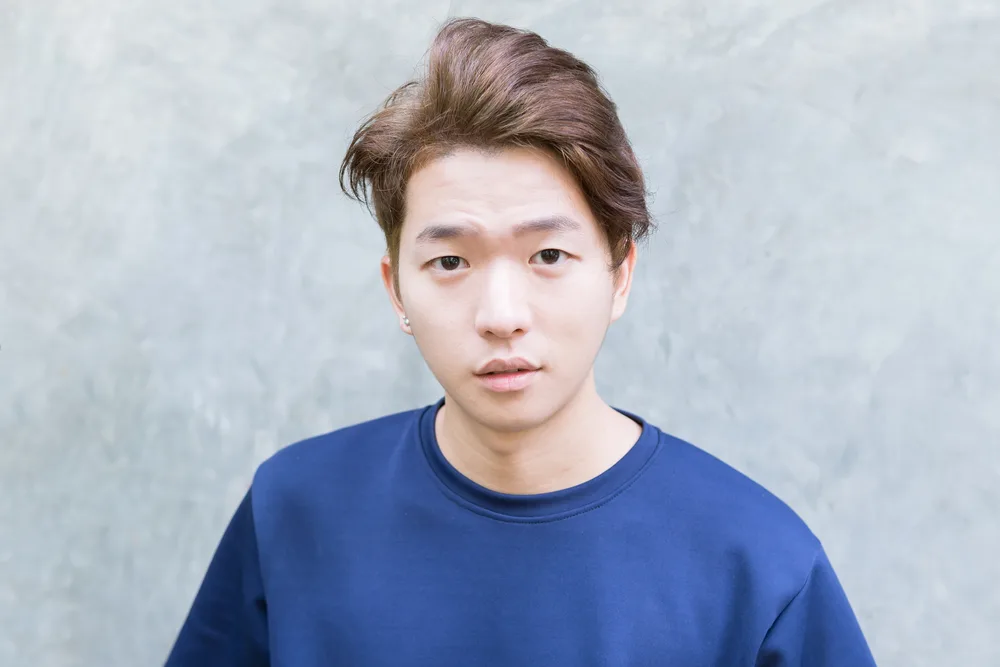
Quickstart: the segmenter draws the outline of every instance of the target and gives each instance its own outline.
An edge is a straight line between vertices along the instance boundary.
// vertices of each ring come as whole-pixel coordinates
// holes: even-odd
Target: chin
[[[560,406],[550,393],[541,392],[535,387],[520,392],[500,393],[485,392],[477,387],[473,391],[460,394],[464,398],[459,398],[449,395],[448,400],[456,405],[473,420],[492,430],[500,432],[513,432],[531,429],[545,423],[558,411]]]

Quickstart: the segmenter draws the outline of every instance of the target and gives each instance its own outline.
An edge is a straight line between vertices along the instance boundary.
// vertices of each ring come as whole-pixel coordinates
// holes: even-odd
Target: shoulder
[[[820,540],[797,512],[775,494],[747,475],[696,445],[661,431],[661,452],[656,463],[658,483],[668,490],[666,501],[683,518],[680,523],[703,548],[740,560],[743,565],[752,569],[783,570],[800,582],[821,550]]]
[[[378,464],[389,459],[418,425],[420,416],[425,407],[388,415],[347,426],[292,443],[279,450],[260,464],[255,473],[252,484],[255,498],[265,498],[295,490],[304,491],[318,486],[324,489],[350,487],[361,482],[360,473],[378,470]]]

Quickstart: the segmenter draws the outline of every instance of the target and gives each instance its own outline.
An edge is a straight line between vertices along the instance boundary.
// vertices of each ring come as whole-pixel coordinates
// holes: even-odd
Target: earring
[[[403,324],[408,327],[410,324],[409,320],[405,315],[403,318]]]

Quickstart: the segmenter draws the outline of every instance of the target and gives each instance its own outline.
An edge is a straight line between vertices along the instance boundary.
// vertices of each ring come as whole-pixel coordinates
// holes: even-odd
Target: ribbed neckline
[[[635,414],[616,408],[619,412],[637,422],[642,428],[639,438],[629,451],[610,468],[594,478],[573,487],[542,494],[518,495],[501,493],[482,486],[458,471],[443,455],[436,437],[435,424],[437,412],[445,402],[443,398],[422,410],[419,420],[419,438],[425,457],[433,472],[451,496],[474,511],[508,521],[537,522],[555,520],[590,510],[606,502],[629,486],[651,460],[659,445],[659,430]]]

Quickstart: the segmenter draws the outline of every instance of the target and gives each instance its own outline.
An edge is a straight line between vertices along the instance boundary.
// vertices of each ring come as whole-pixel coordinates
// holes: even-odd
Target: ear
[[[397,289],[391,258],[387,255],[381,259],[381,274],[383,283],[399,321],[399,325],[402,331],[407,334],[412,335],[411,329],[409,325],[404,323],[406,317],[405,310]]]
[[[628,252],[624,260],[615,273],[615,291],[613,295],[611,319],[612,322],[620,318],[624,313],[631,288],[634,271],[637,259],[637,248],[635,242],[630,242]]]

